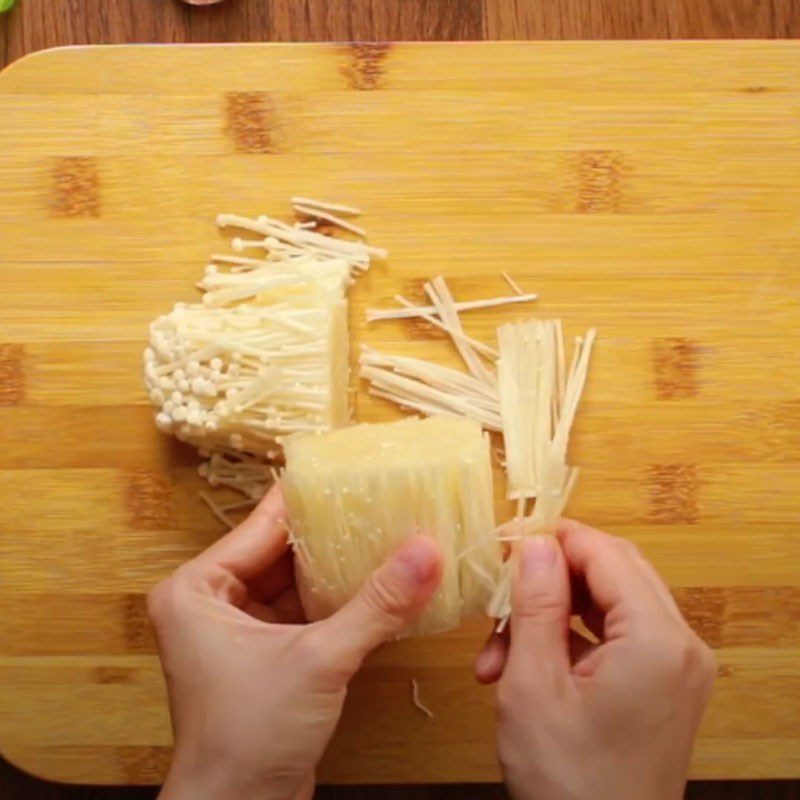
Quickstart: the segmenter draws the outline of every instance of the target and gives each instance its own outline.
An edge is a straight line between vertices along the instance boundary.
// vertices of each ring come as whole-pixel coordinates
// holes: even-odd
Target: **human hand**
[[[570,520],[561,523],[558,539],[539,537],[522,542],[513,595],[510,637],[493,634],[476,662],[476,677],[485,684],[499,679],[497,693],[498,753],[508,787],[515,800],[578,800],[677,800],[682,794],[697,728],[710,695],[715,669],[713,653],[687,625],[663,580],[632,544]],[[593,643],[569,629],[571,609],[599,641]]]
[[[436,543],[420,535],[409,540],[368,579],[358,596],[329,619],[305,625],[294,583],[292,556],[288,549],[281,492],[273,489],[245,522],[158,585],[147,599],[166,679],[175,740],[175,757],[161,796],[165,800],[228,798],[270,800],[310,797],[314,787],[314,770],[338,722],[348,683],[368,653],[397,633],[420,614],[439,585],[442,559]]]

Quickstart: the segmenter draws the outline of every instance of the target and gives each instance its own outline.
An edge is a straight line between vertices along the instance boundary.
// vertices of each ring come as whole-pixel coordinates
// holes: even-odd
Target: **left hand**
[[[175,739],[174,760],[161,796],[164,800],[229,798],[275,800],[312,797],[316,766],[338,723],[348,683],[370,651],[394,636],[421,614],[441,580],[441,553],[433,540],[418,535],[410,539],[369,578],[359,594],[328,620],[305,625],[294,582],[292,556],[287,544],[284,504],[279,490],[273,489],[245,522],[158,585],[147,599],[166,678]]]

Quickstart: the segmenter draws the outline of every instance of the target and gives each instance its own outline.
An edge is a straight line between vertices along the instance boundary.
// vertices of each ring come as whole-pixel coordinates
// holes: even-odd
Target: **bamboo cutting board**
[[[143,601],[150,586],[221,533],[198,499],[193,456],[156,433],[140,383],[140,356],[149,319],[192,293],[209,254],[224,247],[213,221],[217,212],[285,214],[291,193],[359,204],[373,241],[391,251],[352,291],[352,338],[393,350],[453,360],[444,342],[423,325],[364,326],[365,308],[390,304],[393,293],[416,294],[423,279],[444,273],[460,300],[506,293],[500,269],[542,298],[530,313],[563,317],[570,335],[596,324],[600,337],[572,454],[583,470],[571,514],[634,539],[663,572],[695,627],[718,652],[719,680],[693,763],[694,777],[800,777],[800,135],[800,43],[573,43],[353,46],[121,47],[53,51],[23,60],[0,76],[0,224],[0,752],[40,777],[94,783],[159,781],[169,762],[170,735],[164,692]],[[486,625],[473,625],[444,638],[403,642],[380,651],[353,687],[343,722],[320,774],[328,782],[496,780],[490,691],[473,685],[470,666]],[[472,334],[490,340],[498,322],[526,312],[506,308],[469,317]],[[359,393],[357,415],[370,421],[397,413]],[[437,718],[420,717],[408,698],[412,676]]]

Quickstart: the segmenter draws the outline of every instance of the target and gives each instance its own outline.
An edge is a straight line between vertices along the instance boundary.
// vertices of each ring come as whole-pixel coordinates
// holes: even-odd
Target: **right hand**
[[[682,796],[696,732],[710,694],[715,673],[714,654],[688,626],[663,580],[632,544],[573,521],[563,521],[556,538],[535,537],[522,542],[513,594],[510,638],[492,634],[476,664],[477,678],[486,684],[499,679],[497,697],[499,757],[507,784],[515,800],[677,800]],[[598,641],[592,643],[569,629],[570,613],[577,613]]]

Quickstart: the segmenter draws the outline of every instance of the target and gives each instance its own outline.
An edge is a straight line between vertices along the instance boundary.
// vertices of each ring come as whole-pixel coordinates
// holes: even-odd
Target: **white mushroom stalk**
[[[567,465],[567,451],[570,432],[586,382],[591,352],[597,333],[591,328],[584,338],[576,339],[571,369],[567,373],[561,323],[531,320],[502,326],[498,330],[500,357],[498,364],[499,389],[508,482],[508,497],[517,499],[518,516],[508,527],[511,540],[533,535],[552,535],[568,501],[577,480],[578,470]],[[499,621],[500,630],[504,627],[510,613],[511,566],[507,561],[497,589],[489,605],[488,613]],[[526,500],[537,498],[532,513],[525,515]]]
[[[523,296],[525,293],[519,285],[506,271],[502,271],[501,274],[503,278],[512,290],[518,296]]]
[[[198,470],[200,475],[205,478],[212,487],[227,487],[243,495],[249,502],[237,501],[236,503],[220,506],[221,511],[226,512],[255,503],[263,497],[267,488],[273,482],[274,468],[260,457],[245,453],[231,452],[210,454],[208,461],[202,464]],[[268,451],[264,457],[268,460],[274,460],[278,455],[277,451]]]
[[[424,285],[424,290],[436,310],[439,317],[451,332],[451,338],[455,347],[468,370],[477,380],[491,387],[496,386],[496,376],[494,370],[487,367],[480,355],[466,338],[454,299],[443,277],[439,276]]]
[[[316,227],[317,221],[327,222],[355,234],[359,236],[366,236],[365,229],[332,213],[308,205],[304,205],[297,203],[293,203],[295,212],[311,219],[309,223],[301,223],[300,227],[312,226]]]
[[[394,299],[405,307],[398,309],[367,309],[367,322],[372,322],[393,319],[404,319],[437,314],[439,310],[433,305],[416,306],[400,295],[395,295]],[[535,293],[520,293],[513,295],[479,300],[458,302],[454,303],[454,308],[458,312],[483,309],[537,301],[539,295]]]
[[[227,306],[258,299],[263,303],[271,299],[277,302],[284,296],[303,292],[307,293],[317,291],[333,299],[341,298],[351,282],[349,262],[341,258],[331,258],[321,261],[311,257],[298,257],[282,262],[267,262],[251,260],[249,264],[232,266],[211,264],[206,267],[205,274],[197,287],[204,291],[203,304],[209,307]]]
[[[544,447],[553,437],[559,409],[558,386],[563,374],[563,365],[558,364],[558,340],[562,337],[560,321],[528,321],[503,325],[497,331],[500,354],[498,365],[498,381],[508,480],[508,496],[512,498],[532,498],[537,496],[539,479],[544,468]]]
[[[427,415],[447,414],[465,417],[479,422],[485,429],[498,432],[502,430],[498,396],[495,388],[462,371],[442,366],[429,361],[409,357],[388,355],[364,346],[359,360],[361,377],[369,381],[369,394],[389,400],[406,409],[421,412]]]
[[[344,216],[360,216],[362,212],[359,208],[342,204],[321,201],[311,198],[299,196],[292,196],[291,201],[293,208],[308,207],[318,210],[322,210]]]
[[[371,246],[361,241],[347,241],[312,230],[293,226],[265,216],[253,219],[231,214],[220,214],[217,218],[217,224],[222,228],[232,227],[259,234],[264,238],[253,240],[234,238],[231,243],[233,250],[237,253],[249,248],[261,249],[268,255],[280,254],[287,257],[295,255],[311,255],[320,259],[338,257],[346,259],[353,271],[366,271],[369,267],[371,258],[385,258],[387,254],[385,250]]]
[[[497,350],[467,335],[463,328],[459,315],[459,307],[466,304],[456,303],[444,278],[438,277],[424,284],[424,291],[431,302],[431,306],[413,307],[403,296],[395,298],[406,307],[400,311],[409,311],[448,333],[469,373],[441,366],[425,360],[383,354],[369,347],[363,347],[360,359],[360,375],[370,383],[369,394],[389,400],[402,407],[428,414],[453,414],[478,421],[486,430],[501,431],[495,362]],[[494,303],[490,301],[479,301],[483,306]]]

